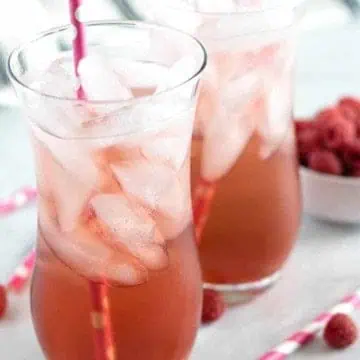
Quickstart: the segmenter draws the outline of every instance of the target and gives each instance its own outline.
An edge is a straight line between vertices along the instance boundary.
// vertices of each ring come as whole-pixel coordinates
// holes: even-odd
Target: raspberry
[[[205,289],[203,293],[203,298],[202,321],[204,323],[209,323],[214,321],[220,318],[223,314],[225,310],[225,303],[223,298],[221,294],[216,291],[209,289]]]
[[[2,285],[0,285],[0,318],[3,317],[6,311],[7,307],[7,297],[6,288]]]
[[[354,98],[350,97],[343,97],[338,103],[338,107],[339,111],[345,119],[349,120],[353,122],[360,122],[360,102]]]
[[[295,129],[297,133],[301,132],[302,131],[313,127],[313,122],[308,120],[309,119],[302,118],[300,119],[296,119],[295,122]]]
[[[317,130],[313,127],[309,127],[304,129],[297,133],[297,144],[300,161],[305,163],[306,164],[308,154],[313,151],[319,148],[321,144],[320,143],[320,138]]]
[[[335,314],[329,321],[326,326],[324,332],[324,339],[329,346],[336,349],[340,349],[345,348],[353,344],[357,340],[358,333],[356,325],[353,321],[348,315],[342,314]]]
[[[350,173],[349,174],[350,176],[355,177],[360,177],[360,169],[352,169]]]
[[[341,114],[337,108],[328,108],[321,111],[315,115],[315,120],[314,122],[317,129],[321,132],[331,124],[338,121],[339,119],[343,119],[342,115]]]
[[[342,164],[337,156],[333,152],[325,150],[316,150],[309,154],[308,160],[308,164],[311,169],[320,172],[334,175],[338,175],[342,174],[343,170]]]
[[[330,149],[337,150],[341,149],[344,145],[351,144],[355,140],[356,134],[356,129],[354,124],[349,121],[340,118],[327,123],[329,124],[323,126],[322,133],[323,142],[326,147]]]
[[[358,141],[357,141],[353,143],[345,146],[344,145],[343,152],[343,158],[344,162],[351,170],[360,169],[360,142]]]

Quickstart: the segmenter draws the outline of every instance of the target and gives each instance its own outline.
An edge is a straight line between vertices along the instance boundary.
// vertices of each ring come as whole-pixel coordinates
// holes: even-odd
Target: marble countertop
[[[338,225],[317,221],[304,216],[298,242],[278,284],[274,288],[251,304],[229,310],[221,320],[210,326],[201,328],[190,360],[253,360],[294,331],[305,325],[318,313],[329,308],[345,295],[360,285],[360,226]],[[348,28],[315,31],[301,36],[298,64],[295,112],[300,115],[310,114],[319,107],[335,101],[340,94],[350,93],[360,96],[360,49],[360,27],[355,25]],[[0,197],[7,194],[22,184],[34,184],[33,166],[29,144],[23,119],[16,105],[0,105]],[[32,328],[29,307],[28,290],[21,296],[13,296],[11,300],[11,308],[6,319],[0,321],[0,359],[13,360],[39,360],[43,359]],[[30,207],[10,216],[0,219],[0,282],[6,279],[35,237],[35,209]],[[294,355],[293,359],[333,360],[334,359],[351,360],[360,358],[360,342],[345,352],[331,352],[319,340]],[[360,313],[355,315],[360,322]]]

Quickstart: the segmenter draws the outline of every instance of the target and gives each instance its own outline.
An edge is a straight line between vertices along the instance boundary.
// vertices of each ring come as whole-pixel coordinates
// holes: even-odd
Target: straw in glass
[[[195,237],[197,245],[200,245],[201,237],[210,213],[211,207],[215,193],[216,189],[216,184],[202,179],[200,179],[195,189],[193,196],[193,211],[195,230]]]
[[[108,296],[108,288],[105,283],[100,283],[89,281],[90,288],[89,286],[92,306],[91,317],[91,322],[94,334],[95,350],[96,360],[115,360],[115,349],[111,325],[111,321]],[[73,50],[74,68],[78,83],[77,96],[79,100],[86,99],[86,95],[80,81],[79,72],[78,70],[80,61],[85,57],[86,53],[85,29],[80,18],[80,13],[82,4],[82,0],[69,0],[70,10],[70,19],[74,29]]]

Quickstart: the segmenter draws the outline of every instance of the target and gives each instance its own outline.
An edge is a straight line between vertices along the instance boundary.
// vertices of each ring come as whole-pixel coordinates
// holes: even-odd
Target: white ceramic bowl
[[[360,178],[356,178],[336,176],[319,173],[304,167],[300,167],[300,172],[303,200],[303,206],[305,213],[321,219],[335,222],[350,223],[360,223]]]

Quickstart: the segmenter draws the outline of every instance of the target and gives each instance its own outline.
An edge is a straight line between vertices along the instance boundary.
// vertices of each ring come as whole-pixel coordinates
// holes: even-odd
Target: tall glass
[[[289,1],[232,1],[200,0],[191,2],[178,0],[158,0],[152,3],[152,16],[157,22],[171,24],[196,36],[204,43],[210,58],[202,82],[192,143],[192,182],[195,222],[197,222],[200,245],[200,258],[206,286],[224,291],[229,301],[246,301],[270,286],[277,278],[294,244],[298,229],[301,209],[299,197],[298,165],[296,159],[292,117],[293,73],[295,38],[295,11]],[[248,4],[242,6],[235,3]]]
[[[87,100],[77,101],[76,94],[78,83],[72,71],[71,37],[73,29],[67,26],[51,30],[15,50],[9,59],[9,70],[16,89],[28,116],[36,158],[39,198],[37,259],[32,288],[32,315],[37,335],[47,360],[94,360],[93,337],[89,314],[91,310],[88,282],[105,279],[109,287],[110,314],[118,359],[126,360],[185,360],[190,353],[199,323],[202,297],[202,283],[194,239],[190,194],[190,148],[198,80],[206,62],[205,50],[195,39],[179,31],[145,23],[87,23],[88,56],[78,67]]]

